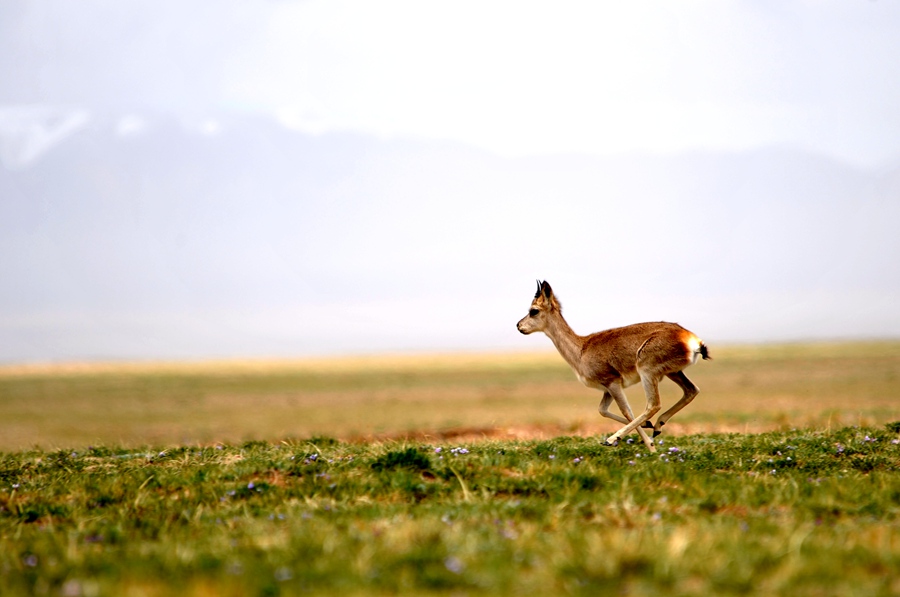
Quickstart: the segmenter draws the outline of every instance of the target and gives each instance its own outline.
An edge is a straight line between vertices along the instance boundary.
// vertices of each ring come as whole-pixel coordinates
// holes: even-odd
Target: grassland
[[[615,429],[595,415],[599,393],[581,388],[556,356],[386,358],[320,362],[180,364],[6,368],[0,379],[0,595],[335,595],[445,594],[596,595],[900,595],[900,435],[900,388],[900,343],[723,348],[690,372],[704,392],[669,426],[656,456],[635,442],[604,449],[593,434]]]
[[[616,424],[597,415],[600,393],[581,386],[557,354],[530,355],[457,355],[286,362],[236,362],[181,364],[98,365],[0,368],[0,450],[76,448],[97,445],[139,446],[270,440],[321,435],[342,439],[392,437],[407,433],[456,434],[465,430],[495,437],[551,436],[561,434],[590,435],[615,431]],[[688,372],[702,390],[695,402],[669,423],[669,434],[721,431],[752,432],[780,429],[874,425],[900,418],[900,342],[713,348],[714,361],[694,365]],[[676,400],[677,388],[666,380],[661,386],[664,407]],[[639,387],[628,391],[635,409],[643,404]]]
[[[560,437],[549,440],[482,440],[474,443],[434,442],[343,443],[326,440],[132,450],[97,448],[85,451],[23,452],[3,455],[0,471],[0,595],[368,595],[372,594],[665,595],[896,595],[900,590],[900,446],[895,430],[846,428],[829,432],[774,432],[746,435],[696,435],[668,439],[656,457],[633,443],[605,449],[591,438]]]

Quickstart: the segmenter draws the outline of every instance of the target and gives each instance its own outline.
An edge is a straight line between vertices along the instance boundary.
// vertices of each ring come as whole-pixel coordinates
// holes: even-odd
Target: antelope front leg
[[[609,407],[613,400],[612,394],[606,390],[599,406],[599,414],[604,417],[609,418],[623,424],[627,424],[633,419],[633,415],[630,414],[630,408],[627,413],[619,404],[620,411],[628,418],[610,412]]]
[[[660,399],[658,391],[658,387],[659,379],[654,376],[646,375],[642,373],[641,376],[645,393],[647,397],[647,405],[644,412],[611,436],[607,438],[606,443],[613,446],[620,438],[636,429],[640,429],[639,433],[642,433],[642,437],[647,437],[641,426],[655,414],[660,410]],[[648,437],[645,442],[650,452],[656,452],[655,447],[652,442]],[[627,399],[625,403],[627,406]]]
[[[608,409],[606,415],[627,425],[634,421],[633,413],[622,388],[616,384],[612,384],[604,396],[604,400],[601,404],[601,414],[604,414],[603,409],[604,403]],[[652,440],[647,434],[643,427],[639,426],[636,429],[643,442],[651,453],[657,452]],[[613,416],[608,411],[609,402],[608,397],[614,399],[625,419],[619,417]],[[613,445],[608,437],[606,444]]]

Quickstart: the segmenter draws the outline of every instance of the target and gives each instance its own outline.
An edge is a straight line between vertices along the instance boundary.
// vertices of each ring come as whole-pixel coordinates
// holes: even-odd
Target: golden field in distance
[[[602,393],[582,386],[556,352],[547,353],[433,354],[295,360],[27,365],[0,367],[0,450],[63,449],[115,444],[124,446],[229,443],[250,440],[277,440],[323,436],[360,441],[404,438],[509,437],[609,434],[619,426],[596,412]],[[699,397],[666,426],[666,435],[708,432],[755,432],[785,428],[825,428],[859,424],[877,426],[900,419],[900,341],[710,347],[714,361],[698,363],[685,371],[701,390]],[[677,386],[665,379],[660,386],[664,409],[678,398]],[[626,390],[634,411],[643,408],[645,398],[639,385]]]

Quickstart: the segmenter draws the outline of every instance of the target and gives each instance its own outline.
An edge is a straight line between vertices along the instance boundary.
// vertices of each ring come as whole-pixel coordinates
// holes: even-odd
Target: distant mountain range
[[[900,334],[900,320],[891,301],[899,297],[900,168],[867,171],[786,147],[744,153],[609,157],[566,155],[505,159],[454,142],[376,138],[351,134],[305,135],[265,118],[226,116],[186,123],[164,116],[131,114],[108,118],[73,111],[0,118],[0,361],[70,358],[220,356],[407,349],[517,346],[510,321],[528,304],[520,289],[537,276],[556,277],[560,296],[578,298],[583,325],[627,324],[627,319],[678,307],[727,340]],[[770,311],[755,302],[795,296],[802,325],[785,331],[783,319],[752,320]],[[605,297],[602,313],[592,312],[588,297]]]

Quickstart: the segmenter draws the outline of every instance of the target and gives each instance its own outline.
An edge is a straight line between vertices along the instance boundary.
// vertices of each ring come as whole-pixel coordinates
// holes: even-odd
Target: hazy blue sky
[[[900,234],[900,4],[885,1],[473,2],[270,1],[158,2],[4,0],[0,13],[0,361],[286,355],[429,349],[548,348],[549,342],[517,335],[513,324],[526,311],[537,276],[552,281],[576,330],[584,333],[641,319],[675,319],[712,342],[900,335]]]

